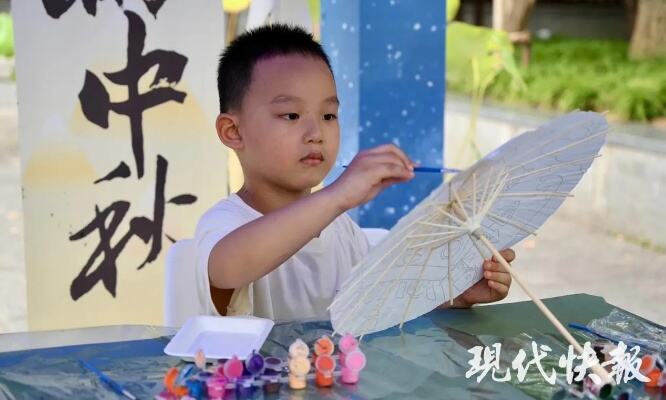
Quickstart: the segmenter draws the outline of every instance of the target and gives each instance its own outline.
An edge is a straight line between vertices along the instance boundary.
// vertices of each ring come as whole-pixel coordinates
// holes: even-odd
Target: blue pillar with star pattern
[[[418,1],[396,0],[321,0],[322,19],[321,28],[322,43],[331,59],[341,104],[340,114],[341,146],[336,166],[325,181],[330,184],[342,171],[342,165],[347,165],[358,151],[386,143],[393,143],[403,149],[411,159],[425,166],[444,166],[444,160],[445,35],[446,17],[446,2],[439,0]],[[442,182],[443,175],[430,173],[418,173],[410,183],[395,185],[386,189],[377,198],[353,211],[352,215],[362,227],[378,227],[389,228]]]

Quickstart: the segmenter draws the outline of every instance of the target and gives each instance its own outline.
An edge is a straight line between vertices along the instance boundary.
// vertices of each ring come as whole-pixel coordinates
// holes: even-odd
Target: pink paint
[[[345,334],[347,335],[342,336],[339,342],[338,346],[340,350],[339,359],[340,366],[344,366],[345,362],[345,355],[350,352],[356,350],[358,347],[358,341],[354,336],[350,334]]]
[[[345,334],[347,335],[342,336],[339,342],[339,347],[340,351],[344,353],[348,353],[358,348],[358,342],[356,338],[350,334]]]
[[[366,366],[366,358],[363,352],[357,349],[350,352],[345,355],[345,361],[342,367],[342,376],[341,378],[343,383],[353,384],[358,382],[359,378],[359,374],[362,369]]]
[[[214,399],[220,399],[224,397],[225,393],[225,387],[227,380],[223,377],[215,376],[207,381],[208,397]]]
[[[224,376],[228,379],[233,380],[241,376],[243,372],[243,363],[235,356],[225,362],[223,368],[223,372]]]

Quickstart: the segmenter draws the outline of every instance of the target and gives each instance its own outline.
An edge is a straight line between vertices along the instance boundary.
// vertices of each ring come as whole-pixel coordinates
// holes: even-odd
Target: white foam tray
[[[199,349],[203,351],[207,359],[226,359],[236,356],[240,359],[244,359],[255,350],[259,350],[268,336],[274,324],[272,320],[254,317],[232,317],[197,316],[189,318],[186,322],[166,346],[164,352],[168,355],[179,357],[188,360],[192,360]]]

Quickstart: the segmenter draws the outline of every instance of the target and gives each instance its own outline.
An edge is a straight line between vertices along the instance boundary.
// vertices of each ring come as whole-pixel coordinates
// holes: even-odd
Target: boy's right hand
[[[372,199],[383,189],[393,184],[411,180],[414,176],[414,163],[396,145],[386,144],[358,153],[340,177],[325,190],[329,190],[345,211],[362,204]]]

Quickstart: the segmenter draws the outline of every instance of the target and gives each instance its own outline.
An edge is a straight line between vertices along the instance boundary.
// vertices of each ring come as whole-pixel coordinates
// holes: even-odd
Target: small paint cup
[[[281,373],[285,365],[284,361],[282,359],[275,357],[266,357],[264,360],[265,366],[265,370],[267,373],[272,372],[277,374]]]
[[[174,367],[173,367],[168,370],[163,379],[163,383],[165,387],[169,390],[170,390],[175,386],[177,377],[178,377],[179,373],[179,372],[178,368]]]
[[[322,387],[328,387],[332,386],[334,380],[334,376],[333,374],[335,369],[336,363],[332,356],[327,354],[323,354],[318,356],[315,362],[315,382],[317,386]]]
[[[288,379],[290,388],[295,390],[304,389],[307,385],[306,377],[309,372],[310,368],[310,361],[305,357],[293,357],[289,362],[289,372]]]
[[[198,400],[208,397],[207,390],[205,383],[197,379],[189,379],[185,385],[188,390],[188,395],[193,398]]]
[[[280,375],[265,375],[261,378],[264,380],[264,393],[268,395],[272,395],[279,394],[282,385],[280,381]]]
[[[255,389],[253,385],[253,379],[249,378],[241,377],[243,378],[238,378],[236,382],[235,381],[236,387],[236,394],[237,398],[246,398],[251,397],[254,393]]]
[[[657,380],[657,384],[658,386],[663,388],[666,387],[666,371],[661,371],[661,373],[658,379]]]
[[[206,385],[208,390],[208,397],[212,399],[221,399],[224,397],[226,388],[227,381],[226,378],[219,376],[214,376],[206,381]]]
[[[342,367],[345,363],[345,358],[346,354],[357,349],[358,349],[358,341],[352,334],[346,334],[341,337],[338,344],[338,347],[340,351],[339,358],[339,362]]]
[[[659,387],[659,382],[661,375],[661,371],[658,370],[660,369],[655,368],[654,369],[646,374],[644,374],[649,380],[649,381],[645,383],[645,386],[650,388],[654,388]]]
[[[366,358],[363,352],[357,349],[350,352],[345,355],[345,362],[342,368],[342,374],[341,379],[343,383],[352,384],[357,383],[359,379],[359,374],[362,369],[366,366]]]
[[[327,355],[333,355],[335,348],[334,342],[327,336],[323,336],[315,342],[314,347],[314,352],[316,356]]]
[[[289,350],[289,358],[296,358],[303,357],[307,358],[309,355],[309,348],[307,344],[302,340],[298,338],[290,345]]]
[[[656,367],[656,357],[653,355],[648,354],[648,355],[643,356],[641,360],[641,364],[639,368],[639,372],[643,375],[647,375],[649,372],[653,371]]]
[[[350,334],[346,334],[341,337],[341,338],[338,345],[340,352],[344,353],[348,353],[358,348],[358,342],[356,338],[352,335]]]
[[[612,394],[613,388],[612,384],[607,382],[601,382],[597,384],[591,379],[589,375],[584,377],[583,382],[583,388],[598,397],[602,399],[606,399]]]
[[[244,368],[243,363],[235,356],[225,362],[223,366],[222,371],[224,375],[227,379],[232,381],[242,376]]]
[[[263,356],[254,350],[251,355],[245,360],[244,364],[245,368],[248,372],[252,376],[261,374],[265,368],[265,360]]]

